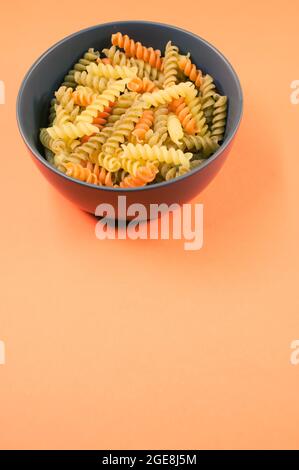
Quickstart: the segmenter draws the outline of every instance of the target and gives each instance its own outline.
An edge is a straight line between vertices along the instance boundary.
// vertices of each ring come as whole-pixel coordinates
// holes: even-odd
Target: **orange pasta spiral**
[[[189,108],[185,101],[184,97],[181,97],[181,98],[173,100],[169,105],[169,109],[170,111],[175,112],[187,134],[194,134],[196,131],[196,121],[195,119],[191,113]]]
[[[137,123],[133,132],[132,131],[132,135],[136,137],[138,142],[143,141],[148,130],[152,127],[154,119],[154,111],[150,109],[151,110],[145,110]]]
[[[144,166],[139,168],[136,172],[136,176],[130,175],[127,176],[123,178],[123,179],[120,183],[120,187],[123,188],[127,188],[138,187],[143,186],[152,181],[153,181],[158,171],[157,167],[154,165],[150,165],[152,166]]]
[[[189,58],[185,56],[181,56],[179,60],[179,67],[190,80],[194,82],[197,87],[200,87],[202,82],[202,74],[201,70],[197,69],[195,65],[193,64]]]
[[[100,129],[102,129],[107,122],[107,120],[110,115],[112,111],[112,109],[115,104],[114,102],[109,102],[109,106],[104,107],[104,109],[103,111],[98,113],[97,118],[96,116],[93,120],[93,124]]]
[[[97,175],[93,172],[93,168],[87,167],[85,167],[78,163],[68,162],[63,164],[66,170],[66,175],[70,176],[79,180],[89,183],[97,185],[99,182]]]
[[[160,69],[162,68],[161,51],[159,50],[155,50],[151,47],[147,48],[139,42],[135,42],[132,38],[131,40],[128,35],[123,35],[119,32],[112,35],[111,40],[112,44],[119,47],[124,49],[127,57],[136,57],[137,59],[141,59],[148,63],[153,67]]]
[[[154,82],[149,79],[145,77],[142,79],[138,77],[136,77],[129,82],[127,86],[128,89],[135,92],[141,93],[157,91],[159,89],[155,84]]]
[[[90,88],[89,87],[85,87],[79,86],[72,94],[73,99],[75,104],[82,107],[86,107],[90,105],[95,98],[96,96],[95,92]]]
[[[108,171],[102,167],[97,164],[94,164],[90,162],[87,162],[86,167],[88,169],[97,177],[97,184],[99,185],[110,186],[112,187],[114,183],[113,182],[113,178],[112,173]]]

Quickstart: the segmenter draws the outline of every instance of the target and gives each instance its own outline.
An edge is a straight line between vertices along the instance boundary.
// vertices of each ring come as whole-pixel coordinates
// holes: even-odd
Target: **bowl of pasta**
[[[117,210],[119,196],[126,196],[129,204],[138,203],[147,207],[151,204],[182,204],[192,199],[213,179],[226,159],[240,123],[243,105],[242,92],[237,74],[224,56],[208,42],[192,33],[170,25],[141,21],[124,21],[97,25],[78,32],[62,40],[45,52],[30,68],[21,85],[17,102],[17,120],[22,137],[36,165],[51,184],[83,210],[94,214],[98,204],[109,203]]]

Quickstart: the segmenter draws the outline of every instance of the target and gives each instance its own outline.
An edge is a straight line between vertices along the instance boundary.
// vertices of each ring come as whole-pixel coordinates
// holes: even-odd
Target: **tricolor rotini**
[[[111,45],[99,52],[91,47],[65,76],[62,85],[58,88],[49,105],[48,125],[44,124],[40,132],[40,140],[45,149],[45,158],[60,171],[68,176],[92,185],[113,187],[127,190],[172,180],[198,168],[204,161],[217,151],[225,138],[228,104],[227,97],[220,94],[211,75],[203,73],[189,53],[181,52],[178,44],[173,44],[170,38],[157,49],[145,46],[122,32],[117,32],[111,36]]]

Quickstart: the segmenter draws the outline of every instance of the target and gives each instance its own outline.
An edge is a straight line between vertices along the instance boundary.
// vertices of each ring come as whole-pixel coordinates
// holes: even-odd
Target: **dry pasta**
[[[117,32],[111,36],[111,45],[99,52],[91,47],[68,73],[50,103],[48,127],[40,129],[40,140],[45,149],[45,157],[49,163],[68,176],[89,184],[129,189],[162,182],[177,178],[200,166],[202,162],[218,150],[225,136],[228,100],[217,90],[213,77],[204,73],[192,60],[190,54],[181,54],[177,45],[170,41],[163,45],[164,58],[159,49],[145,46],[124,34]]]

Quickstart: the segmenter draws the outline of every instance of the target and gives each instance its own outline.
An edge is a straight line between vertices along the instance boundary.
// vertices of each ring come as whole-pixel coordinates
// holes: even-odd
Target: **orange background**
[[[290,82],[299,78],[298,55],[298,1],[253,1],[247,4],[232,0],[208,2],[153,0],[148,5],[132,0],[107,3],[53,0],[44,7],[37,0],[7,2],[1,9],[0,46],[1,50],[0,77],[6,84],[6,105],[0,107],[1,151],[1,289],[0,338],[6,342],[6,365],[0,367],[0,446],[7,449],[18,448],[178,449],[249,448],[299,448],[299,368],[290,364],[290,343],[299,336],[298,270],[299,266],[298,237],[299,164],[298,150],[299,107],[290,104]],[[15,101],[21,79],[34,60],[53,43],[79,29],[115,19],[143,19],[167,22],[195,32],[215,45],[229,58],[239,74],[245,97],[244,118],[234,147],[222,171],[196,201],[204,204],[204,248],[196,252],[184,252],[183,241],[98,241],[94,234],[95,220],[80,211],[49,186],[30,160],[18,132],[15,119]]]

